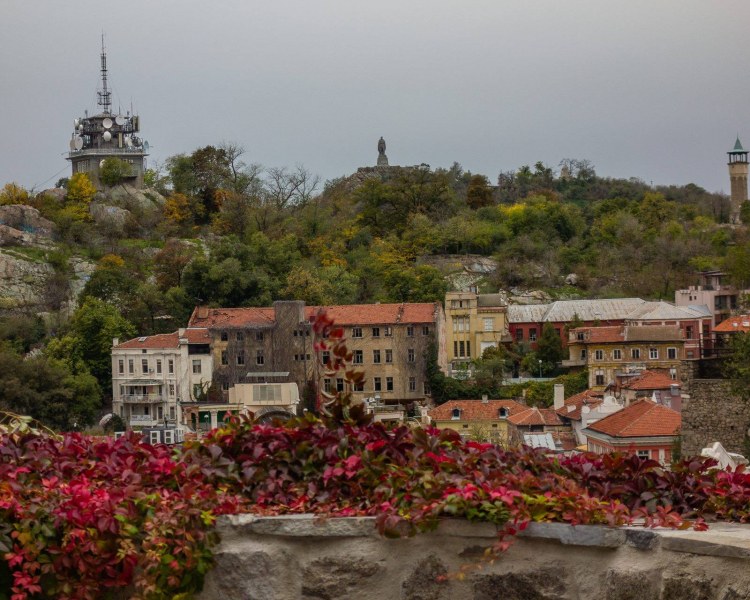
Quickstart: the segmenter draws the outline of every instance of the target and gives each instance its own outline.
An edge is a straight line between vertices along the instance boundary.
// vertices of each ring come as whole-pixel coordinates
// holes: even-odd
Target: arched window
[[[452,411],[452,420],[456,420],[460,419],[461,415],[461,409],[459,408],[454,408]]]

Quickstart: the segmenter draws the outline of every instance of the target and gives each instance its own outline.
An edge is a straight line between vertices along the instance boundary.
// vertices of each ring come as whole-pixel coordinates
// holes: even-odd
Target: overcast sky
[[[76,0],[0,0],[0,69],[1,79],[0,184],[11,181],[41,189],[70,174],[65,158],[74,118],[95,110],[99,68],[100,32],[105,31],[115,108],[135,108],[151,148],[151,162],[221,141],[235,141],[247,149],[247,160],[269,166],[303,164],[325,181],[376,163],[378,137],[385,136],[390,164],[450,166],[454,161],[495,181],[498,173],[540,160],[556,168],[562,158],[589,158],[602,176],[637,177],[655,184],[693,182],[712,191],[729,190],[726,155],[737,135],[750,147],[750,2],[746,0],[626,0],[474,0],[327,0],[132,0],[120,3]]]

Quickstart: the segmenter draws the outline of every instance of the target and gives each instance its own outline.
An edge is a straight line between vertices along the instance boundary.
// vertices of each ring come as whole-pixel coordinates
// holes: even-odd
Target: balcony
[[[141,394],[139,395],[125,395],[121,396],[121,401],[128,404],[153,404],[166,402],[166,396],[159,394]]]
[[[587,358],[582,358],[574,358],[562,360],[561,363],[563,367],[579,367],[586,366],[587,362]]]
[[[161,421],[154,416],[150,415],[131,415],[129,421],[129,425],[132,427],[142,427],[157,426],[163,423],[163,420]]]

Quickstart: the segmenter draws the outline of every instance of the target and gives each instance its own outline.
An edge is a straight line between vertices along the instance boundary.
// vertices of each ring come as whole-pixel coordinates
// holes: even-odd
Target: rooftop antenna
[[[102,82],[102,91],[97,92],[98,96],[98,105],[102,106],[105,114],[110,114],[111,96],[111,91],[108,90],[107,83],[107,69],[106,54],[104,42],[104,35],[102,32],[101,70]]]

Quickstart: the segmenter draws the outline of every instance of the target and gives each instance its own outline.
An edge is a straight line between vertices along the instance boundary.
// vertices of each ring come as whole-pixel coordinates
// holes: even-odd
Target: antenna
[[[108,89],[107,84],[107,70],[106,53],[104,43],[104,35],[102,32],[101,70],[102,82],[102,91],[97,92],[98,98],[98,104],[104,108],[103,112],[109,115],[111,102],[111,93]]]

